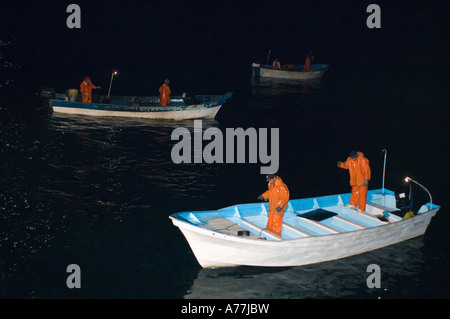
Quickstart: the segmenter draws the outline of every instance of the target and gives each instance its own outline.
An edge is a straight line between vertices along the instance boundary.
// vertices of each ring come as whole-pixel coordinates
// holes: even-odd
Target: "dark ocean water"
[[[8,31],[1,34],[0,60],[2,69],[0,81],[0,298],[271,298],[450,298],[448,227],[450,223],[448,192],[449,135],[448,50],[442,38],[448,18],[439,3],[399,2],[377,2],[382,8],[382,29],[372,31],[365,26],[367,2],[350,3],[313,1],[308,5],[295,0],[280,6],[283,18],[274,20],[272,2],[198,2],[167,3],[77,2],[83,7],[82,30],[69,30],[65,25],[67,1],[46,6],[40,1],[26,5],[10,2],[0,13]],[[396,191],[409,190],[402,182],[407,175],[429,188],[434,203],[442,206],[424,236],[393,246],[346,259],[301,267],[279,268],[238,267],[227,269],[201,269],[179,229],[173,226],[168,216],[180,211],[217,209],[236,204],[253,202],[268,187],[259,170],[262,164],[173,164],[171,132],[178,127],[193,128],[193,121],[161,121],[63,116],[49,112],[35,95],[42,84],[62,92],[78,85],[87,73],[106,95],[112,68],[120,70],[111,94],[134,95],[156,95],[162,80],[169,76],[173,93],[216,94],[234,93],[213,120],[203,120],[203,129],[214,126],[225,132],[226,128],[280,128],[279,174],[290,188],[291,199],[350,192],[348,172],[337,168],[335,162],[345,160],[351,149],[361,150],[370,161],[372,172],[371,189],[382,187],[383,149],[387,149],[386,188]],[[317,62],[332,65],[321,80],[307,83],[252,80],[250,63],[266,61],[268,49],[283,63],[302,64],[309,47],[313,49]],[[70,289],[66,287],[67,265],[78,264],[81,270],[81,289]],[[369,264],[381,266],[381,288],[366,287]],[[413,185],[415,209],[429,200],[427,194]]]
[[[239,203],[252,202],[267,186],[259,171],[261,164],[173,164],[170,153],[175,142],[169,137],[176,127],[193,128],[193,121],[160,121],[62,116],[35,105],[2,105],[0,132],[1,150],[0,209],[0,298],[370,298],[449,298],[449,253],[447,241],[448,210],[447,181],[447,108],[436,84],[417,80],[428,76],[420,73],[406,78],[393,75],[386,79],[381,73],[343,75],[339,67],[332,67],[320,82],[304,83],[251,80],[251,70],[247,69],[246,77],[229,82],[229,89],[235,92],[214,120],[202,120],[203,128],[216,127],[222,130],[239,127],[280,128],[280,174],[290,188],[292,198],[349,192],[348,173],[336,168],[336,161],[345,159],[352,148],[363,151],[370,160],[373,174],[370,188],[381,188],[383,158],[382,149],[388,149],[386,187],[393,190],[405,190],[402,180],[407,174],[428,187],[435,203],[443,206],[431,223],[425,236],[380,250],[336,261],[302,267],[276,268],[239,267],[228,269],[201,269],[180,231],[170,223],[168,216],[178,211],[215,209]],[[81,289],[67,289],[66,266],[77,263],[81,269]],[[368,264],[380,264],[382,277],[381,288],[369,289],[366,284]],[[428,201],[427,194],[414,186],[415,206]]]

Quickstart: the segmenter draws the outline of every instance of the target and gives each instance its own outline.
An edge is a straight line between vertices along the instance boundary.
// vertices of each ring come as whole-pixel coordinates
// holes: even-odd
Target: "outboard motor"
[[[413,199],[412,188],[410,184],[409,186],[409,194],[407,195],[406,196],[405,192],[400,192],[395,194],[396,202],[396,207],[401,210],[403,214],[411,210],[413,203]]]

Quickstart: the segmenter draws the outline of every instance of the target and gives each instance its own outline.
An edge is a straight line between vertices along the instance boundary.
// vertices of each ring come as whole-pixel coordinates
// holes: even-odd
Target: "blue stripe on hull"
[[[232,93],[230,92],[223,96],[197,96],[201,100],[206,100],[199,103],[200,104],[190,105],[185,105],[182,99],[174,99],[173,105],[169,106],[149,106],[129,105],[132,103],[127,100],[118,101],[111,104],[91,103],[87,103],[59,100],[51,100],[52,107],[56,107],[102,111],[121,112],[161,112],[184,111],[192,111],[217,107],[221,106],[227,99],[231,98]],[[158,99],[154,97],[152,98],[159,103]]]

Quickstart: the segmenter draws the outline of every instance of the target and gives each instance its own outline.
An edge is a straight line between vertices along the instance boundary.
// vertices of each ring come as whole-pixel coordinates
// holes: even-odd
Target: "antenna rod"
[[[386,161],[387,153],[387,149],[383,149],[381,153],[385,152],[384,157],[383,173],[382,186],[382,194],[384,197],[385,193],[385,175]]]

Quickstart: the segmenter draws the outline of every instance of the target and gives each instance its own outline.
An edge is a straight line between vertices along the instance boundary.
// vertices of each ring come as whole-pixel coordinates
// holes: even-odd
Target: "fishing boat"
[[[124,96],[94,97],[93,103],[84,103],[76,101],[69,101],[65,95],[60,93],[56,94],[54,98],[49,100],[54,112],[69,114],[78,114],[94,116],[108,116],[155,119],[171,119],[176,120],[200,118],[214,118],[227,99],[231,98],[233,92],[229,92],[224,95],[194,95],[186,97],[180,96],[175,96],[170,98],[170,105],[166,106],[160,106],[159,97],[147,96]]]
[[[183,212],[170,215],[173,224],[179,228],[188,242],[199,264],[204,268],[241,266],[239,265],[273,267],[296,266],[324,262],[363,253],[401,242],[424,234],[432,218],[441,207],[431,202],[423,205],[411,218],[408,214],[401,217],[401,210],[397,206],[397,200],[394,192],[387,189],[377,189],[368,191],[366,212],[362,212],[346,207],[350,200],[350,193],[301,199],[290,200],[284,214],[281,236],[275,235],[265,229],[268,217],[268,203],[260,203],[242,204],[212,211]]]
[[[272,69],[272,65],[264,64],[252,63],[253,76],[258,76],[262,78],[271,78],[284,79],[301,80],[318,79],[322,77],[324,73],[329,69],[329,65],[325,64],[310,64],[310,71],[304,71],[304,65],[289,65],[289,67],[285,69],[276,70]]]

